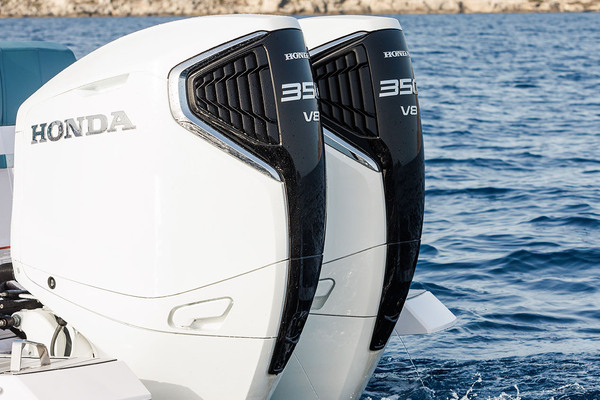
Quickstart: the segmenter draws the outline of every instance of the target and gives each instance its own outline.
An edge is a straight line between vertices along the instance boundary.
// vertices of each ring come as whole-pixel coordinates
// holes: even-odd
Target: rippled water
[[[419,381],[400,340],[395,337],[362,399],[471,399],[475,397],[497,399],[600,399],[600,14],[515,15],[399,16],[409,43],[419,84],[426,149],[426,212],[422,251],[414,286],[431,290],[460,318],[458,324],[449,331],[432,336],[403,338],[425,386]]]
[[[505,15],[447,15],[397,16],[405,29],[419,86],[426,151],[426,212],[422,251],[413,287],[431,290],[460,318],[456,326],[446,332],[430,336],[392,337],[387,351],[361,400],[434,399],[468,400],[476,398],[511,400],[540,399],[600,399],[600,14],[509,14]],[[0,20],[2,39],[53,40],[70,46],[79,58],[114,38],[173,18],[79,18],[75,19],[22,19]]]

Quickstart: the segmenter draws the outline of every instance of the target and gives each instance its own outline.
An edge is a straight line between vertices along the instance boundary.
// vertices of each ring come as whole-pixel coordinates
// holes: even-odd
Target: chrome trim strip
[[[327,43],[321,45],[309,50],[309,55],[312,56],[316,55],[332,47],[342,44],[343,42],[350,41],[357,39],[368,34],[364,31],[360,31],[362,32],[357,32],[343,37]]]
[[[187,102],[186,87],[186,80],[189,73],[197,64],[206,61],[211,58],[216,58],[224,51],[241,47],[266,35],[267,31],[261,31],[237,39],[202,53],[174,67],[168,75],[168,93],[171,112],[177,123],[189,131],[206,140],[217,147],[279,182],[284,181],[279,173],[270,165],[234,142],[201,120],[192,113]]]
[[[333,133],[324,127],[323,126],[324,143],[350,158],[370,169],[377,172],[381,172],[379,165],[371,158],[363,152],[337,136]]]

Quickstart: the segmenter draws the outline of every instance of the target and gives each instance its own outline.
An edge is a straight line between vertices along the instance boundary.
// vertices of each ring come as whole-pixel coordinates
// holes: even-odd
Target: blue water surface
[[[412,15],[397,16],[405,31],[419,88],[426,152],[426,211],[421,254],[413,287],[430,290],[458,316],[459,322],[449,331],[428,336],[393,337],[361,400],[474,399],[600,399],[600,13],[581,14]],[[79,57],[112,40],[139,29],[174,19],[147,17],[142,18],[0,19],[0,32],[4,40],[49,40],[69,45]]]

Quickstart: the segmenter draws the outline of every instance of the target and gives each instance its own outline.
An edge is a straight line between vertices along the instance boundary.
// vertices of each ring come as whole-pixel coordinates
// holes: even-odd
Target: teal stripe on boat
[[[0,154],[0,169],[2,169],[13,168],[14,164],[14,155],[11,154],[7,155]]]

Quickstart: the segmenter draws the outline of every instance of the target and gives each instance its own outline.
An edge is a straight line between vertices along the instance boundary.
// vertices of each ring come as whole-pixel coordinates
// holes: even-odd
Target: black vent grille
[[[280,138],[277,119],[275,99],[268,57],[265,49],[261,45],[250,49],[245,49],[223,61],[211,63],[190,74],[187,81],[188,89],[188,100],[191,111],[198,117],[211,122],[219,128],[224,128],[243,138],[248,138],[266,144],[280,144]]]
[[[313,62],[313,72],[318,85],[321,103],[321,111],[324,124],[333,130],[336,126],[365,137],[378,137],[378,133],[374,95],[366,51],[362,45],[358,45],[350,49],[334,53],[330,57],[326,56]]]

